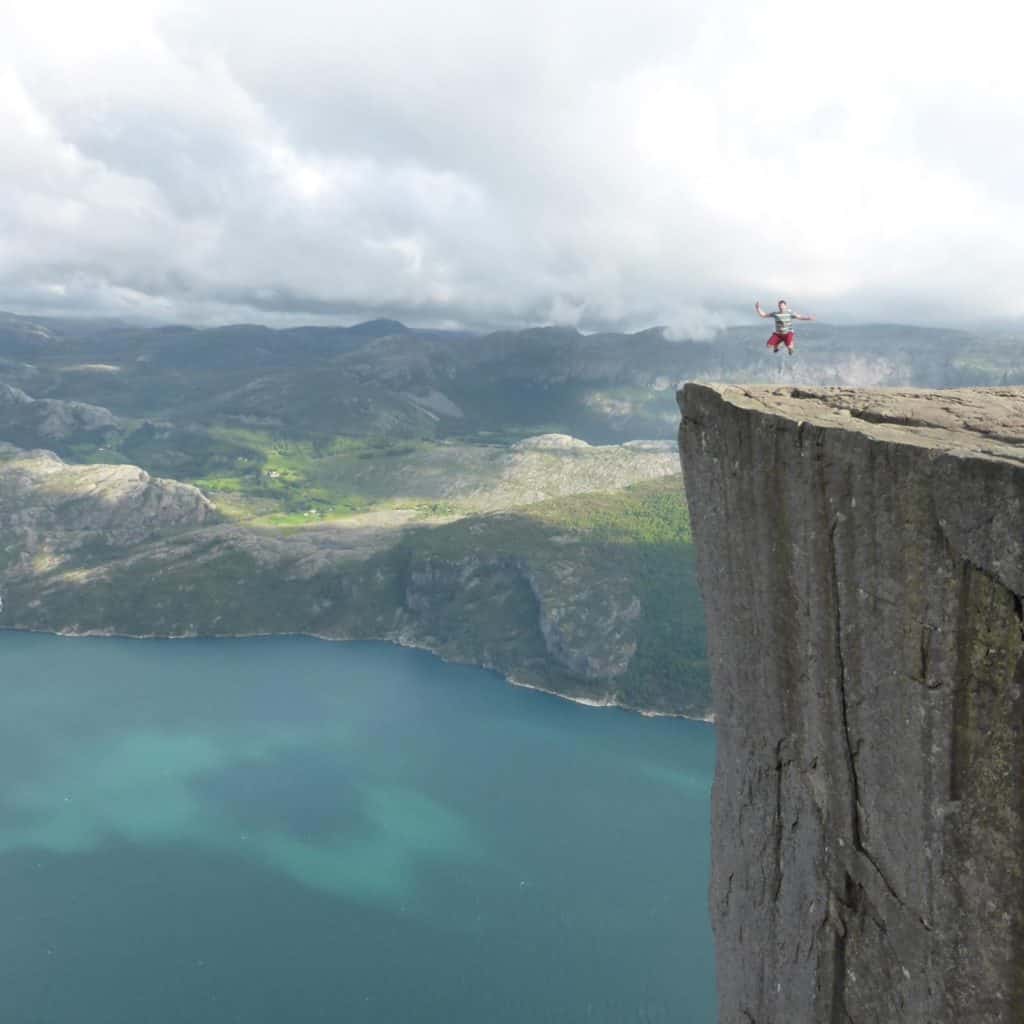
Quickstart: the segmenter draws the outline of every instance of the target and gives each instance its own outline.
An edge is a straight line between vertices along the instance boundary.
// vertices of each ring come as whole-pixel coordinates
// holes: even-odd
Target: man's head
[[[784,299],[778,299],[778,308],[780,312],[785,312],[788,307],[788,302]]]

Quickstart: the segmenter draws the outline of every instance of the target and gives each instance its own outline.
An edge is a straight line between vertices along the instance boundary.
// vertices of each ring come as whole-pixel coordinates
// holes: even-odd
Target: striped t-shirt
[[[788,333],[792,330],[792,323],[795,318],[794,314],[788,310],[784,312],[780,311],[776,311],[771,314],[774,320],[775,326],[775,333],[779,335],[784,335]]]

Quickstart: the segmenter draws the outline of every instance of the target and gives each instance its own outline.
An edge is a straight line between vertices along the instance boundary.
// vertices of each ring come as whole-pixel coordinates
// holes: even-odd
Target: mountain
[[[34,399],[20,389],[0,381],[0,435],[7,441],[27,446],[66,441],[70,439],[92,441],[101,447],[113,439],[120,431],[119,421],[108,409],[79,402],[48,399]]]
[[[152,477],[132,466],[67,466],[51,453],[0,449],[0,627],[82,633],[179,636],[307,633],[336,638],[380,638],[429,648],[451,659],[491,666],[521,683],[590,702],[701,716],[709,713],[701,615],[676,458],[663,450],[589,453],[589,446],[566,439],[541,438],[503,457],[486,473],[472,466],[456,488],[471,511],[386,505],[333,520],[312,517],[287,528],[224,517],[195,487]],[[452,490],[452,463],[432,483]],[[673,616],[658,611],[672,593]],[[567,462],[568,478],[558,471],[558,460]],[[619,489],[578,493],[589,486]],[[561,485],[566,496],[545,498]]]
[[[767,353],[762,323],[721,332],[709,341],[671,341],[661,329],[585,335],[572,328],[548,327],[485,334],[421,329],[382,319],[350,327],[158,326],[0,315],[0,442],[53,455],[7,455],[0,479],[43,457],[51,483],[10,493],[0,516],[0,588],[6,599],[0,626],[147,634],[301,632],[399,639],[493,667],[531,685],[598,702],[705,716],[710,711],[687,513],[670,438],[678,421],[673,388],[681,378],[768,379],[796,384],[928,384],[1024,379],[1024,360],[1014,337],[885,325],[849,327],[807,324],[792,359]],[[118,487],[145,476],[155,516],[151,533],[133,540],[97,529],[84,536],[76,517],[114,507],[95,482],[102,477]],[[166,495],[194,494],[211,504],[200,523],[159,517]]]
[[[571,328],[537,328],[480,335],[413,328],[383,319],[350,327],[306,327],[275,330],[255,324],[202,329],[180,326],[140,328],[117,324],[5,316],[0,319],[0,360],[31,367],[34,397],[81,401],[108,408],[117,416],[206,424],[254,424],[296,434],[441,438],[493,434],[522,437],[545,432],[568,433],[591,442],[616,442],[638,437],[671,438],[676,415],[672,398],[676,385],[686,379],[861,386],[955,386],[1024,382],[1024,359],[1018,338],[1006,332],[988,334],[895,325],[838,326],[816,323],[801,326],[796,357],[771,356],[764,347],[765,327],[759,322],[722,331],[709,341],[669,341],[658,328],[630,334],[582,334]]]

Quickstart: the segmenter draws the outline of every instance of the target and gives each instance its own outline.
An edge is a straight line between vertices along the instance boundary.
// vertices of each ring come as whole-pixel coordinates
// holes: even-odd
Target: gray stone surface
[[[0,382],[0,426],[7,431],[20,431],[33,434],[41,441],[50,442],[75,436],[117,431],[120,427],[120,421],[106,408],[81,402],[46,399],[35,399],[16,387]]]
[[[213,517],[214,507],[195,486],[151,476],[136,466],[125,465],[73,465],[64,463],[55,453],[44,450],[23,451],[0,441],[0,535],[6,552],[17,551],[26,571],[30,571],[36,559],[50,561],[61,552],[72,551],[90,543],[116,547],[136,544],[153,538],[170,529],[198,526]]]
[[[935,392],[733,387],[688,384],[679,397],[683,415],[680,442],[706,607],[718,733],[718,760],[713,798],[712,918],[715,932],[721,1021],[727,1024],[889,1024],[1020,1024],[1024,1019],[1024,653],[1021,596],[1024,592],[1024,389],[985,389]]]

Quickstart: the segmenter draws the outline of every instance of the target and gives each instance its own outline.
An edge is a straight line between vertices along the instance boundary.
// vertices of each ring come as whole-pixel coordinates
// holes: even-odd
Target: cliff
[[[1024,390],[908,391],[688,386],[678,395],[683,413],[680,443],[704,595],[718,732],[718,762],[713,798],[711,908],[716,941],[721,1021],[730,1024],[1007,1022],[1024,1020],[1024,626]]]

